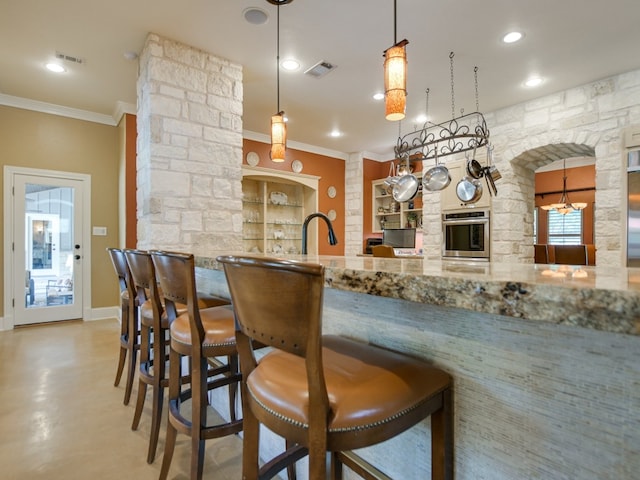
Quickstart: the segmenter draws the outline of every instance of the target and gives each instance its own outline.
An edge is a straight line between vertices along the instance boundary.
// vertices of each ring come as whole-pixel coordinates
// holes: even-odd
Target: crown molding
[[[0,94],[0,105],[18,108],[81,120],[113,126],[117,126],[119,119],[116,121],[113,116],[102,114],[92,112],[63,106],[10,95]]]

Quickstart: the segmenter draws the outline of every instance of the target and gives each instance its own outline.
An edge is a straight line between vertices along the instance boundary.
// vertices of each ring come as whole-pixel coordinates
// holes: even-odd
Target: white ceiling
[[[271,115],[276,112],[276,7],[264,0],[113,0],[102,2],[83,0],[0,0],[0,102],[19,97],[112,116],[119,101],[135,105],[137,62],[124,59],[125,51],[140,52],[148,31],[171,38],[244,65],[244,130],[267,135]],[[401,124],[403,135],[419,126],[415,118],[425,110],[425,88],[430,88],[429,115],[434,123],[451,119],[451,85],[449,53],[454,51],[455,111],[470,113],[476,109],[473,67],[478,66],[480,110],[486,112],[640,67],[640,0],[548,0],[526,1],[503,0],[428,2],[424,0],[398,0],[397,41],[406,37],[409,67],[407,118]],[[390,156],[400,127],[384,119],[384,104],[371,96],[383,87],[382,69],[383,51],[394,43],[393,0],[296,0],[280,8],[281,34],[281,58],[295,57],[303,64],[299,72],[281,72],[281,105],[289,119],[289,140],[346,153],[361,151]],[[86,60],[83,65],[66,64],[68,72],[57,76],[42,67],[57,51]],[[303,71],[323,59],[338,67],[322,79],[308,78]],[[266,25],[252,25],[244,20],[243,10],[256,6],[271,15]],[[521,29],[527,36],[518,44],[504,45],[500,36],[513,29]],[[534,89],[523,88],[523,81],[533,73],[544,77],[543,85]],[[334,127],[345,133],[341,138],[328,137]]]

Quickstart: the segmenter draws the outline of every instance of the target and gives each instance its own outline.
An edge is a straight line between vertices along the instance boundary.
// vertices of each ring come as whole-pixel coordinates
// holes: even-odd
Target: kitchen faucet
[[[337,245],[338,241],[334,231],[330,220],[324,213],[320,212],[316,212],[307,216],[304,221],[302,228],[302,254],[307,254],[307,231],[310,220],[316,217],[322,218],[328,226],[328,240],[330,245]]]

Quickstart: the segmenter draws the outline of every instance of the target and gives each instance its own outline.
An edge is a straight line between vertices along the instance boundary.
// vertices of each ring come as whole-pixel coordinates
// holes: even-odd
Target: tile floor
[[[137,382],[129,406],[123,405],[124,377],[119,387],[113,387],[117,362],[119,324],[114,319],[88,322],[67,322],[20,328],[0,333],[0,478],[4,480],[117,480],[129,479],[142,480],[158,479],[164,446],[164,425],[162,431],[155,462],[151,465],[146,463],[150,409],[146,408],[138,431],[131,430]],[[207,442],[204,477],[225,480],[240,479],[241,441],[236,435]],[[179,435],[169,477],[174,480],[188,479],[190,446],[187,436]]]

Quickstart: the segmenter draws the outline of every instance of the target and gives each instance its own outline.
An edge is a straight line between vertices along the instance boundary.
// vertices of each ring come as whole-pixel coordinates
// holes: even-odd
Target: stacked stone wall
[[[239,251],[242,247],[242,190],[241,186],[243,90],[241,66],[203,51],[150,33],[141,55],[138,82],[138,110],[137,114],[138,136],[137,169],[138,204],[138,247],[144,249],[163,248],[209,255],[216,251]]]

